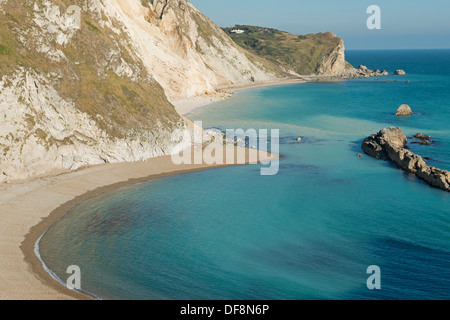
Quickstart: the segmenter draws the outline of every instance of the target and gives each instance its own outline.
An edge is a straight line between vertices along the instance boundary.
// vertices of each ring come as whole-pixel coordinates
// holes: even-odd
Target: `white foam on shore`
[[[42,258],[40,254],[40,242],[43,237],[44,237],[48,230],[48,228],[38,239],[35,244],[34,248],[34,252],[36,256],[39,260],[44,270],[55,280],[63,286],[67,288],[67,287],[66,283],[53,272],[45,263]],[[70,289],[70,290],[90,297],[97,300],[102,300],[101,298],[91,293],[83,291],[73,289]]]

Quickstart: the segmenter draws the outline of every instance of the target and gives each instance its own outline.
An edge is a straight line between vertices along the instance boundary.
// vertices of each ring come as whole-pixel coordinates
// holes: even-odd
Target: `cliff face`
[[[30,69],[21,68],[11,77],[0,81],[0,144],[2,151],[0,155],[0,181],[2,182],[25,178],[46,173],[53,170],[73,170],[88,164],[94,164],[144,160],[153,157],[170,153],[175,144],[188,134],[185,125],[182,121],[172,120],[169,124],[168,119],[155,120],[147,131],[141,128],[123,130],[120,137],[107,128],[103,128],[98,124],[98,119],[112,121],[108,114],[103,116],[99,114],[93,116],[79,110],[75,102],[62,96],[52,85],[46,77]]]
[[[84,165],[111,162],[144,160],[151,157],[168,154],[189,134],[188,128],[168,99],[184,98],[211,92],[219,85],[268,79],[274,76],[259,64],[253,62],[216,26],[185,0],[81,0],[76,2],[68,0],[53,1],[45,0],[2,0],[0,7],[0,183],[46,173],[53,170],[74,170]]]
[[[348,65],[345,59],[345,49],[344,42],[341,38],[336,47],[333,49],[329,55],[324,57],[321,65],[319,68],[319,74],[330,75],[339,75],[343,73],[347,70]]]
[[[130,32],[133,41],[148,70],[150,70],[156,81],[162,85],[170,101],[212,93],[220,86],[267,80],[274,78],[274,74],[264,60],[257,58],[251,61],[243,50],[239,47],[216,25],[186,0],[151,0],[133,1],[118,0],[109,2],[116,10],[116,14]]]
[[[295,70],[286,65],[277,64],[239,46],[222,30],[185,0],[1,0],[0,8],[0,183],[46,173],[50,171],[76,169],[84,165],[112,162],[143,160],[152,157],[177,152],[172,149],[190,134],[188,127],[169,102],[214,93],[218,87],[273,79],[282,74],[282,70]],[[311,70],[317,70],[323,64],[321,72],[338,73],[343,64],[343,41],[328,33],[302,38],[312,51],[302,53],[301,58]],[[315,37],[330,39],[323,47],[315,48]]]

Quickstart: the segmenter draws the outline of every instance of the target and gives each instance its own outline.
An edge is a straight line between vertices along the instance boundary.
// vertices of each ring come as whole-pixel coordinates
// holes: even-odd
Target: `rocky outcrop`
[[[405,104],[402,104],[398,109],[395,115],[398,116],[409,116],[414,114],[412,110],[409,105]]]
[[[154,13],[156,18],[161,19],[162,19],[166,9],[168,5],[169,0],[149,0],[148,4],[150,8]]]
[[[434,143],[432,140],[431,136],[420,133],[418,133],[413,137],[411,137],[411,139],[415,139],[417,140],[410,143],[414,144],[429,145],[435,144]]]
[[[346,71],[343,75],[349,78],[366,78],[380,76],[385,76],[389,75],[389,72],[385,70],[381,70],[377,69],[373,70],[369,69],[365,66],[361,64],[358,68],[354,68],[348,69]]]
[[[414,138],[422,140],[431,140],[431,136],[420,133],[417,133],[414,137]]]
[[[405,71],[400,69],[401,70],[396,70],[394,73],[394,75],[406,75],[406,72]]]
[[[445,190],[450,192],[450,172],[436,168],[428,166],[421,156],[415,154],[411,151],[405,148],[407,139],[400,128],[391,127],[383,129],[379,132],[365,139],[362,144],[362,148],[366,154],[378,159],[387,160],[393,162],[401,169],[414,174],[419,178],[425,181],[431,186]]]

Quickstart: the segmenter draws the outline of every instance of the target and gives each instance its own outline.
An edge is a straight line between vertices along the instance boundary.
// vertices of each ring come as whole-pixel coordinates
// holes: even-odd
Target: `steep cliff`
[[[324,56],[321,64],[318,69],[318,74],[333,75],[338,75],[343,73],[351,66],[346,62],[345,57],[345,50],[344,41],[339,38],[338,44],[329,54]]]
[[[177,152],[173,149],[191,133],[185,122],[175,111],[172,102],[195,97],[215,95],[218,87],[270,80],[288,74],[305,74],[312,73],[337,74],[346,68],[343,41],[330,33],[302,36],[277,33],[276,48],[281,50],[282,55],[266,54],[241,47],[232,40],[230,36],[185,0],[0,0],[0,182],[10,181],[46,173],[53,170],[73,170],[85,165],[113,162],[144,160],[151,157]],[[300,43],[302,50],[291,50],[292,43]],[[263,51],[274,46],[262,46]]]
[[[53,170],[73,170],[85,165],[112,162],[143,160],[177,151],[172,149],[190,133],[184,121],[176,112],[169,99],[184,98],[212,92],[220,85],[268,79],[275,76],[256,61],[251,62],[243,51],[221,30],[185,0],[148,1],[134,0],[60,0],[56,1],[42,0],[1,0],[0,8],[0,183],[46,173]]]
[[[275,77],[276,69],[263,59],[256,57],[250,57],[220,28],[204,15],[189,2],[185,0],[142,0],[138,3],[133,1],[117,0],[117,12],[124,24],[130,32],[137,48],[145,64],[155,78],[162,86],[171,101],[193,97],[215,92],[218,87],[255,81],[262,81],[271,79]]]

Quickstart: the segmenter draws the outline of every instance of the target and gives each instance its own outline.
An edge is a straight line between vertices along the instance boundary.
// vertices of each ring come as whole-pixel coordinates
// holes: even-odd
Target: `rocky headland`
[[[374,134],[365,139],[362,144],[362,148],[366,154],[375,158],[393,162],[400,168],[405,171],[415,174],[419,178],[426,182],[433,187],[448,191],[450,191],[450,172],[448,171],[429,166],[427,164],[422,157],[414,153],[406,148],[407,137],[404,134],[400,128],[390,127],[381,130],[376,134]]]

